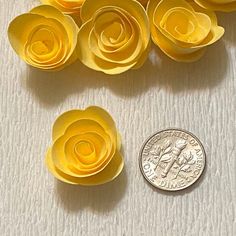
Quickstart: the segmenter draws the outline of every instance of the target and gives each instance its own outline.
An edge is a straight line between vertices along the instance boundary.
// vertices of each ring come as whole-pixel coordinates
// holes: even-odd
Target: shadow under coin
[[[70,212],[77,212],[86,208],[89,208],[95,211],[100,212],[108,212],[112,210],[119,202],[123,198],[127,185],[127,178],[125,168],[120,175],[116,179],[111,182],[104,184],[104,185],[88,187],[82,186],[71,185],[63,183],[64,182],[57,181],[56,186],[56,191],[58,194],[59,203],[67,210]]]

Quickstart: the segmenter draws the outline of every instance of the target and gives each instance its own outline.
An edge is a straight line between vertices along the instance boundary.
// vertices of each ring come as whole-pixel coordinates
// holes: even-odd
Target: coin
[[[139,163],[141,171],[145,179],[156,188],[169,191],[175,191],[184,189],[190,186],[197,181],[203,172],[205,165],[205,154],[204,147],[196,136],[187,131],[179,129],[167,129],[156,133],[147,139],[140,152]]]

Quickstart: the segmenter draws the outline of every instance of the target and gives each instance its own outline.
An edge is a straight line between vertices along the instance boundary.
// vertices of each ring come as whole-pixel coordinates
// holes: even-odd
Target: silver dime
[[[142,174],[149,183],[160,189],[170,191],[175,191],[184,189],[188,187],[198,180],[204,170],[205,164],[205,152],[203,146],[196,136],[187,131],[178,129],[167,129],[156,133],[146,140],[141,150],[140,155],[139,163]]]

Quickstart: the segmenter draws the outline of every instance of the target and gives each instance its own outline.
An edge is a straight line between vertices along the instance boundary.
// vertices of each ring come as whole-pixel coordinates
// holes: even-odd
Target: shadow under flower
[[[148,81],[150,77],[149,72],[152,65],[148,59],[144,66],[138,70],[131,70],[123,74],[110,76],[105,74],[101,72],[94,71],[86,67],[79,62],[77,62],[61,71],[57,72],[45,72],[28,66],[28,72],[26,82],[26,87],[32,91],[34,95],[38,98],[40,102],[47,106],[52,106],[56,105],[64,100],[65,98],[71,94],[79,94],[88,88],[91,89],[107,87],[111,89],[114,93],[119,95],[123,97],[130,97],[135,96],[140,94],[146,90],[151,86],[153,86],[152,82],[156,82],[154,78],[153,81]]]
[[[210,47],[208,47],[203,57],[199,61],[191,63],[178,63],[172,60],[163,54],[159,48],[155,47],[155,54],[158,54],[160,61],[160,75],[161,76],[157,75],[158,87],[164,87],[174,93],[177,93],[186,90],[199,90],[208,89],[212,88],[216,86],[224,79],[227,68],[228,55],[227,54],[224,43],[221,41]]]
[[[227,45],[229,43],[233,45],[236,45],[236,32],[234,24],[235,21],[236,23],[236,16],[235,12],[230,12],[232,13],[218,13],[218,18],[219,24],[223,26],[225,29],[225,33],[223,37],[223,39]]]
[[[56,190],[58,197],[59,202],[68,212],[75,213],[86,208],[90,208],[97,212],[105,213],[111,211],[119,202],[123,198],[127,185],[127,178],[125,168],[120,175],[116,179],[111,182],[104,184],[104,185],[88,187],[84,186],[71,185],[58,181],[56,183]]]
[[[139,96],[152,87],[163,88],[172,92],[177,93],[186,90],[191,90],[208,89],[213,87],[220,83],[224,77],[227,67],[228,56],[223,42],[221,41],[207,49],[206,53],[203,58],[196,62],[187,64],[175,62],[162,53],[157,47],[153,45],[149,58],[141,68],[137,70],[131,70],[123,74],[111,76],[98,72],[92,70],[84,66],[79,61],[59,72],[45,72],[29,67],[26,83],[26,87],[29,88],[40,102],[47,106],[54,106],[59,104],[71,94],[79,94],[88,88],[99,88],[108,87],[113,93],[125,98]]]

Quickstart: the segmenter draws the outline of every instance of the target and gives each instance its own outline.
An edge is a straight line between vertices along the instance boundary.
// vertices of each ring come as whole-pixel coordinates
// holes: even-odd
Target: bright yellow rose
[[[82,185],[99,185],[110,181],[117,177],[121,173],[124,164],[123,159],[120,153],[120,145],[121,147],[120,137],[118,133],[114,122],[110,115],[104,110],[98,107],[93,106],[88,108],[85,110],[71,110],[61,115],[54,123],[52,136],[53,140],[53,145],[48,151],[46,157],[46,163],[51,173],[58,179],[66,183]]]
[[[208,9],[219,11],[228,12],[235,11],[236,9],[236,0],[195,0],[195,2],[199,4],[201,6]]]
[[[103,72],[107,74],[118,74],[126,71],[132,68],[136,68],[141,66],[147,57],[147,53],[150,40],[150,34],[148,18],[143,7],[137,1],[131,0],[102,0],[98,1],[90,0],[86,0],[81,9],[81,17],[83,24],[78,35],[78,55],[83,64],[95,70]]]
[[[56,7],[61,11],[64,13],[69,14],[74,14],[78,13],[79,15],[80,9],[82,5],[85,0],[41,0],[42,3],[45,4],[51,5]]]
[[[51,6],[46,5],[42,5],[33,9],[28,13],[16,17],[10,24],[8,30],[8,35],[11,45],[17,54],[28,64],[32,66],[46,71],[55,70],[59,70],[72,63],[77,59],[76,50],[75,50],[77,43],[78,28],[74,21],[70,16],[64,15],[57,9]]]
[[[150,0],[147,7],[147,11],[151,26],[151,31],[153,42],[168,56],[177,61],[189,62],[198,60],[203,54],[205,47],[214,43],[222,37],[225,29],[217,25],[217,18],[214,12],[202,8],[193,2],[184,0]]]

